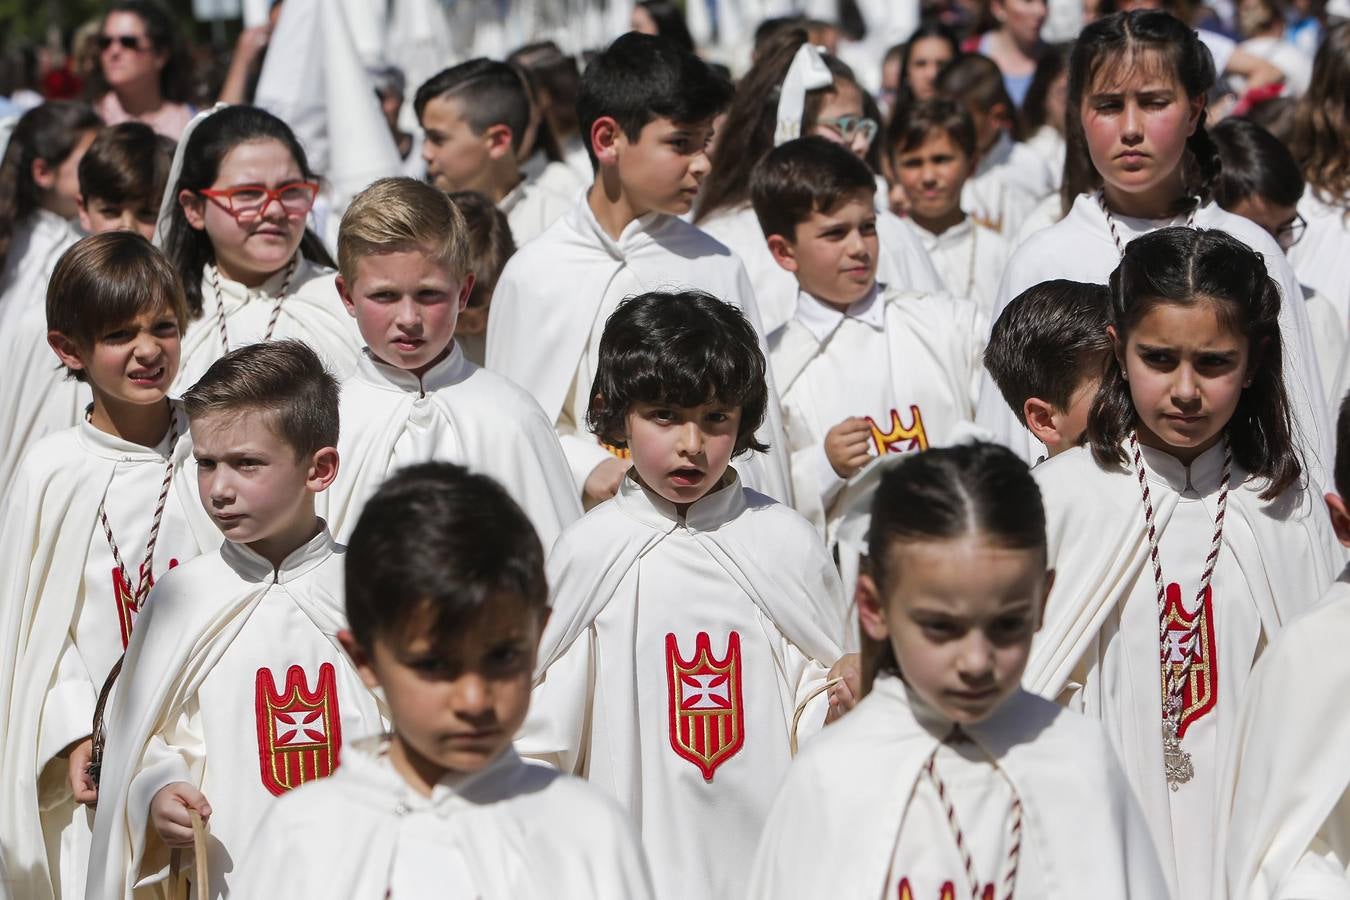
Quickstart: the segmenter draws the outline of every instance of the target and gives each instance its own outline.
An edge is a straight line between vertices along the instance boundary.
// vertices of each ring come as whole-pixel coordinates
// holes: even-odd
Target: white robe
[[[878,290],[841,313],[802,292],[799,296],[797,314],[771,339],[770,352],[776,379],[782,390],[784,420],[791,452],[795,507],[829,539],[841,511],[835,502],[846,481],[834,473],[823,444],[828,430],[850,416],[867,417],[875,424],[869,453],[876,456],[920,450],[952,443],[960,423],[973,421],[986,324],[973,303],[949,296]]]
[[[496,479],[528,514],[546,551],[562,530],[580,516],[582,510],[554,429],[531,396],[512,383],[467,361],[456,346],[449,356],[420,377],[377,360],[366,351],[353,375],[342,383],[340,412],[339,473],[333,484],[317,498],[317,506],[338,542],[346,542],[355,527],[362,509],[386,478],[404,466],[436,460],[455,462]]]
[[[1291,267],[1273,239],[1263,229],[1244,218],[1229,213],[1214,204],[1206,204],[1195,215],[1194,227],[1224,230],[1261,254],[1284,299],[1280,313],[1285,379],[1295,431],[1295,442],[1304,454],[1314,485],[1330,484],[1326,474],[1333,458],[1330,427],[1305,302],[1286,302],[1303,296]],[[994,321],[1010,301],[1026,289],[1047,280],[1062,278],[1088,283],[1106,284],[1112,271],[1120,264],[1120,255],[1095,195],[1079,195],[1066,218],[1035,234],[1015,250],[1007,266],[993,313]],[[983,377],[977,422],[999,441],[1031,463],[1045,452],[1021,424],[986,371]],[[1145,220],[1113,215],[1121,241],[1127,244],[1134,238],[1162,227],[1185,224],[1185,216],[1167,220]]]
[[[571,209],[575,202],[575,178],[570,168],[563,163],[550,162],[535,176],[527,176],[497,204],[499,210],[507,216],[513,240],[517,247],[536,237]]]
[[[982,314],[987,330],[1003,272],[1012,251],[1011,242],[1007,236],[984,226],[968,216],[960,223],[939,234],[930,232],[915,223],[914,228],[919,234],[948,291],[953,295],[974,301]]]
[[[792,317],[799,288],[795,275],[781,268],[773,258],[753,209],[748,203],[735,209],[718,211],[698,226],[730,248],[745,264],[763,318],[766,333],[770,335]],[[893,287],[920,292],[936,292],[944,289],[943,281],[912,224],[888,212],[878,211],[877,230],[880,247],[876,280]]]
[[[556,594],[541,646],[531,713],[516,743],[520,752],[584,777],[615,798],[639,825],[659,897],[744,897],[749,860],[779,780],[788,767],[794,725],[803,739],[824,725],[825,694],[806,702],[841,653],[844,604],[833,563],[812,527],[787,508],[744,488],[730,470],[724,487],[691,505],[683,522],[672,506],[627,477],[615,499],[602,504],[562,535],[549,559],[549,579]],[[805,704],[799,723],[793,713]]]
[[[1333,303],[1323,294],[1316,292],[1305,284],[1302,288],[1312,333],[1317,364],[1322,383],[1327,392],[1328,413],[1331,421],[1335,421],[1338,414],[1341,397],[1336,390],[1340,382],[1340,369],[1347,352],[1350,322],[1339,315]]]
[[[974,173],[962,187],[961,208],[994,231],[1009,235],[1016,234],[1022,223],[1044,197],[1054,191],[1055,179],[1047,163],[1035,150],[1003,134],[978,163]]]
[[[137,578],[165,469],[168,434],[157,448],[146,448],[106,434],[85,422],[46,437],[31,449],[19,467],[5,503],[0,539],[4,555],[0,573],[0,768],[6,775],[6,802],[0,805],[0,842],[16,887],[25,898],[83,897],[91,814],[73,802],[66,776],[66,761],[56,754],[90,734],[96,700],[109,672],[121,654],[136,613],[114,592],[114,560],[97,512],[102,503],[131,578]],[[199,506],[195,481],[185,467],[192,454],[186,416],[177,408],[179,439],[174,452],[175,469],[154,558],[155,577],[219,544],[219,534]]]
[[[209,862],[211,891],[218,895],[240,871],[238,861],[266,809],[285,788],[321,776],[339,762],[343,743],[386,730],[381,703],[364,685],[335,637],[347,625],[343,603],[343,553],[324,528],[276,568],[246,546],[230,543],[167,574],[154,589],[134,633],[107,719],[107,743],[89,867],[88,900],[131,898],[133,888],[155,883],[167,876],[168,854],[149,821],[150,804],[158,789],[180,780],[198,786],[211,803]]]
[[[347,312],[336,289],[334,272],[302,258],[295,269],[271,339],[297,339],[312,347],[334,377],[344,379],[355,367],[364,343],[353,318]],[[263,341],[285,276],[285,267],[254,289],[220,276],[229,349]],[[204,313],[187,327],[182,341],[181,364],[173,393],[186,392],[223,353],[218,317],[221,299],[217,297],[207,268],[200,277]]]
[[[1298,203],[1298,211],[1308,224],[1302,239],[1290,249],[1288,255],[1299,281],[1326,297],[1333,305],[1343,329],[1350,329],[1350,210],[1321,202],[1312,188],[1308,188]]]
[[[1046,164],[1051,178],[1052,193],[1057,193],[1061,186],[1066,157],[1066,141],[1062,134],[1049,124],[1040,127],[1025,143],[1026,147],[1036,152]]]
[[[377,738],[345,749],[342,767],[333,776],[291,792],[271,807],[242,861],[235,897],[385,898],[515,900],[576,897],[644,900],[652,895],[645,860],[629,820],[608,799],[580,781],[541,765],[525,762],[509,747],[484,769],[471,775],[446,776],[427,797],[411,788],[393,766]]]
[[[898,677],[882,675],[856,708],[805,747],[790,769],[776,799],[756,855],[750,897],[801,900],[829,897],[932,899],[969,897],[966,874],[940,802],[921,770],[950,728],[921,704]],[[1015,787],[1022,804],[1023,831],[1015,895],[1019,898],[1125,900],[1165,900],[1169,895],[1142,815],[1101,728],[1078,715],[1020,690],[983,722],[962,729],[994,758]],[[1003,872],[1010,790],[980,750],[968,743],[940,748],[935,766],[950,790],[978,875],[995,883]],[[941,893],[944,880],[956,887],[954,894]],[[910,895],[899,891],[901,879],[909,881]]]
[[[1350,897],[1350,769],[1345,760],[1350,738],[1344,707],[1350,679],[1345,647],[1350,638],[1350,572],[1347,568],[1324,596],[1321,605],[1283,630],[1254,669],[1227,758],[1220,799],[1221,854],[1216,858],[1216,900],[1343,900]]]
[[[597,221],[584,194],[571,211],[509,260],[495,288],[487,338],[487,367],[516,382],[533,395],[557,429],[579,493],[589,473],[611,455],[585,425],[605,321],[623,299],[648,291],[701,289],[741,310],[760,336],[762,350],[764,333],[753,293],[741,262],[730,251],[701,231],[675,217],[655,212],[630,222],[617,241],[610,238]],[[748,484],[778,499],[792,499],[777,396],[770,374],[767,414],[757,437],[772,448],[767,454],[752,454],[740,464]]]
[[[1026,688],[1050,698],[1059,697],[1104,724],[1143,807],[1170,885],[1178,897],[1208,897],[1222,748],[1231,740],[1251,667],[1274,633],[1317,600],[1334,575],[1341,559],[1322,505],[1309,491],[1293,488],[1269,503],[1258,498],[1266,481],[1251,478],[1234,462],[1221,549],[1215,566],[1201,664],[1191,669],[1194,694],[1187,692],[1182,727],[1183,749],[1194,757],[1195,778],[1177,791],[1169,791],[1163,769],[1159,614],[1140,489],[1132,466],[1099,467],[1085,446],[1067,451],[1034,469],[1047,512],[1048,565],[1057,575],[1024,677]],[[1188,470],[1169,454],[1143,448],[1165,581],[1174,586],[1185,616],[1193,615],[1201,571],[1212,540],[1223,452],[1221,443],[1197,458]]]
[[[4,360],[5,379],[0,384],[0,498],[8,490],[22,455],[43,436],[76,425],[91,397],[88,386],[66,377],[66,372],[47,343],[46,297],[48,281],[61,255],[82,236],[66,219],[40,208],[16,225],[3,275],[0,279],[0,359]]]

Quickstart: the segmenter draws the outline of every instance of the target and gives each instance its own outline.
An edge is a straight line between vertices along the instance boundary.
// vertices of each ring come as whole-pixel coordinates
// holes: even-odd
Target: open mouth
[[[152,385],[161,381],[164,376],[166,371],[165,367],[160,367],[154,370],[134,371],[128,374],[129,380],[138,385]]]
[[[399,338],[391,341],[391,345],[396,349],[403,352],[414,352],[424,345],[425,341],[421,339],[407,338]]]
[[[702,470],[694,467],[681,467],[670,472],[669,477],[674,484],[682,486],[692,486],[698,484],[702,479],[704,474]]]

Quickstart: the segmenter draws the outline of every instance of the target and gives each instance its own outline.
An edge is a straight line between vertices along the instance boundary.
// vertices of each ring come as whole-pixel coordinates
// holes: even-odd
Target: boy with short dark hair
[[[845,148],[817,136],[789,141],[770,152],[755,168],[751,181],[752,202],[775,262],[795,276],[800,286],[794,317],[770,339],[770,357],[782,397],[797,508],[830,539],[843,508],[837,501],[845,484],[875,458],[955,441],[974,413],[980,351],[985,329],[982,317],[972,302],[943,295],[895,290],[877,282],[876,184],[868,168]]]
[[[629,451],[633,463],[616,495],[565,531],[548,560],[554,607],[542,640],[532,712],[517,744],[522,753],[544,759],[601,787],[639,820],[659,897],[746,897],[748,861],[797,739],[817,732],[826,719],[826,671],[842,654],[845,603],[833,561],[807,522],[772,499],[744,486],[731,460],[763,449],[756,435],[770,397],[757,333],[740,312],[707,293],[646,293],[622,303],[604,327],[588,422],[603,441]]]
[[[678,217],[689,212],[710,165],[706,150],[715,116],[728,104],[733,89],[701,60],[656,37],[629,32],[594,58],[583,77],[578,109],[583,134],[596,167],[595,183],[566,216],[533,242],[522,247],[508,263],[497,287],[488,335],[488,366],[522,385],[537,399],[561,436],[579,495],[591,506],[615,494],[628,464],[587,431],[588,389],[595,376],[602,327],[622,299],[658,288],[688,287],[703,290],[744,311],[758,334],[763,331],[745,268],[723,245]],[[785,459],[776,451],[761,459],[748,461],[742,475],[748,483],[776,498],[791,499]],[[769,446],[778,443],[781,425],[771,381],[769,408],[761,438]]]
[[[582,512],[555,431],[532,397],[513,383],[468,361],[453,339],[458,317],[475,283],[468,259],[470,232],[458,208],[444,192],[407,177],[379,179],[355,197],[344,214],[338,236],[338,291],[367,345],[354,373],[343,381],[341,405],[342,436],[338,449],[344,465],[320,509],[337,540],[345,543],[366,501],[395,468],[435,460],[458,461],[499,480],[529,515],[546,547]]]
[[[141,613],[106,720],[107,737],[89,867],[89,897],[130,898],[136,888],[167,877],[170,849],[192,847],[191,809],[210,822],[209,891],[220,897],[241,873],[236,864],[267,808],[285,791],[333,772],[346,742],[384,729],[383,702],[366,687],[336,636],[347,625],[343,606],[343,552],[315,512],[315,495],[327,488],[338,471],[338,390],[313,349],[293,340],[246,345],[216,360],[183,400],[191,424],[200,500],[226,540],[220,549],[172,570],[158,583]]]
[[[469,268],[475,275],[473,288],[455,324],[455,338],[467,358],[480,367],[485,364],[487,326],[492,297],[505,265],[517,248],[507,217],[482,194],[472,191],[453,192],[450,197],[463,215],[467,226]]]
[[[568,188],[576,179],[563,163],[552,163],[536,179],[527,178],[521,167],[519,156],[534,128],[535,116],[529,89],[521,73],[506,63],[479,57],[441,71],[418,88],[413,105],[425,135],[422,152],[429,179],[444,192],[472,190],[485,194],[507,215],[515,238],[523,243],[538,235],[571,207],[574,200]]]
[[[907,214],[950,292],[976,302],[985,316],[991,315],[999,282],[1012,250],[1008,238],[966,214],[962,207],[963,188],[973,171],[977,157],[975,128],[968,112],[957,102],[941,97],[915,103],[898,112],[887,130],[886,145],[896,182],[904,194]]]
[[[390,707],[391,733],[347,746],[337,774],[287,795],[269,811],[241,864],[236,897],[352,897],[469,896],[500,900],[561,897],[640,898],[651,896],[646,867],[630,823],[606,798],[574,778],[520,760],[510,743],[526,715],[539,637],[549,613],[543,549],[523,511],[494,480],[448,463],[426,463],[404,468],[387,481],[365,507],[346,555],[346,609],[350,627],[337,635],[371,689],[381,690]]]
[[[69,378],[86,384],[93,400],[80,424],[47,436],[29,448],[8,487],[0,536],[0,770],[5,773],[4,803],[0,803],[0,853],[9,863],[15,897],[83,897],[92,813],[82,806],[95,797],[85,769],[91,755],[91,724],[100,691],[123,651],[154,580],[220,542],[203,518],[187,466],[192,455],[182,403],[167,396],[179,363],[179,335],[189,316],[178,275],[163,255],[137,233],[116,232],[85,238],[62,254],[47,288],[48,344]]]
[[[1086,428],[1088,415],[1112,347],[1107,332],[1110,298],[1107,286],[1055,279],[1033,286],[1011,301],[994,324],[983,356],[985,368],[1028,433],[1044,446],[1049,458],[1078,444]]]
[[[112,230],[134,230],[148,239],[153,238],[161,201],[175,149],[174,141],[157,133],[147,125],[139,122],[126,122],[101,130],[80,161],[78,173],[80,195],[77,202],[81,226],[88,233],[95,234]]]

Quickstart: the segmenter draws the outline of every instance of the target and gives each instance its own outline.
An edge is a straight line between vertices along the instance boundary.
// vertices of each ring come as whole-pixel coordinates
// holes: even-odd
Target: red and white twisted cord
[[[227,330],[224,298],[220,288],[218,267],[214,264],[208,263],[209,272],[218,307],[216,317],[223,354],[228,354],[230,350]],[[286,297],[298,263],[298,254],[291,257],[280,291],[275,300],[263,341],[268,343],[272,338],[280,315],[282,303]]]

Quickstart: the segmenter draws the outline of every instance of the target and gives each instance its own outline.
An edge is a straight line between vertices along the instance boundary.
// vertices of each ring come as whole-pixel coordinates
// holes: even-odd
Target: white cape
[[[1235,900],[1340,900],[1350,896],[1350,879],[1345,868],[1350,859],[1345,799],[1350,782],[1346,753],[1350,745],[1350,720],[1344,709],[1350,678],[1345,647],[1350,637],[1350,569],[1346,569],[1323,599],[1323,604],[1284,629],[1254,670],[1225,766],[1218,823],[1227,840],[1221,843],[1215,883],[1221,887],[1215,896]],[[1339,862],[1328,865],[1316,857],[1329,857]]]
[[[488,900],[573,897],[644,900],[652,895],[645,861],[627,817],[597,791],[574,778],[520,759],[510,747],[480,772],[442,781],[428,798],[410,788],[379,750],[378,739],[368,739],[344,752],[342,765],[333,776],[292,791],[270,809],[240,867],[241,876],[231,892],[238,897],[382,898],[390,895],[395,868],[415,866],[419,860],[433,872],[449,853],[465,862],[474,896]],[[466,884],[425,883],[419,896],[468,896]]]
[[[1297,207],[1307,222],[1306,232],[1301,240],[1289,250],[1289,258],[1300,281],[1326,297],[1333,305],[1343,329],[1350,326],[1350,220],[1346,209],[1322,202],[1311,187],[1306,190]]]
[[[403,465],[436,460],[456,462],[497,479],[528,514],[546,551],[561,531],[582,514],[555,430],[531,397],[506,379],[468,362],[456,345],[449,356],[420,378],[411,373],[375,360],[367,351],[354,374],[342,384],[340,414],[339,475],[332,485],[316,499],[318,508],[340,544],[348,539],[365,504],[386,478]]]
[[[36,900],[53,895],[39,810],[62,800],[39,790],[39,776],[69,739],[88,733],[91,719],[83,719],[83,731],[57,739],[58,746],[42,746],[43,710],[56,682],[60,656],[72,632],[92,530],[99,528],[98,511],[117,466],[127,460],[84,439],[79,426],[43,438],[24,458],[4,503],[4,521],[0,528],[0,714],[0,772],[4,772],[4,803],[0,803],[0,843],[17,895]],[[200,507],[193,472],[184,470],[192,454],[191,440],[185,435],[175,445],[175,472],[169,501],[186,513],[199,549],[215,548],[221,537]],[[163,469],[163,457],[148,449],[136,458]],[[70,796],[63,778],[58,792]]]
[[[760,336],[761,350],[767,351],[756,300],[743,266],[733,253],[700,230],[675,217],[654,212],[630,223],[616,242],[600,227],[583,193],[572,210],[509,259],[494,292],[487,339],[487,367],[511,379],[532,394],[552,422],[557,422],[589,341],[598,341],[605,323],[596,320],[611,283],[623,272],[647,291],[701,289],[741,310]],[[757,436],[772,447],[767,454],[757,454],[743,464],[748,484],[784,502],[791,499],[787,455],[781,444],[782,426],[777,395],[770,372],[766,418]],[[578,385],[578,390],[589,392],[590,385]]]
[[[923,766],[944,735],[935,734],[920,724],[902,680],[882,675],[856,708],[805,747],[788,772],[755,857],[751,897],[779,900],[813,900],[826,897],[893,898],[895,886],[888,883],[893,852]],[[1165,900],[1169,895],[1141,813],[1102,730],[1080,716],[1019,690],[982,723],[962,728],[996,759],[1015,787],[1023,805],[1021,870],[1035,867],[1036,881],[1054,888],[1037,899]],[[953,841],[948,834],[937,832],[933,842]],[[926,894],[913,900],[934,900]]]
[[[1304,452],[1314,485],[1329,485],[1327,473],[1333,458],[1331,425],[1328,418],[1314,344],[1303,295],[1290,264],[1272,238],[1262,228],[1211,203],[1196,211],[1194,227],[1225,231],[1262,255],[1271,278],[1278,284],[1283,299],[1280,314],[1285,379],[1295,431],[1295,443]],[[1120,255],[1095,195],[1080,194],[1066,217],[1053,225],[1032,235],[1015,250],[1006,268],[992,315],[994,322],[1010,301],[1028,288],[1045,281],[1059,278],[1104,285],[1120,263]],[[1043,453],[1039,444],[1021,424],[986,371],[983,378],[977,423],[1030,464]],[[1113,216],[1123,243],[1163,226],[1184,224],[1184,218],[1161,222]]]

